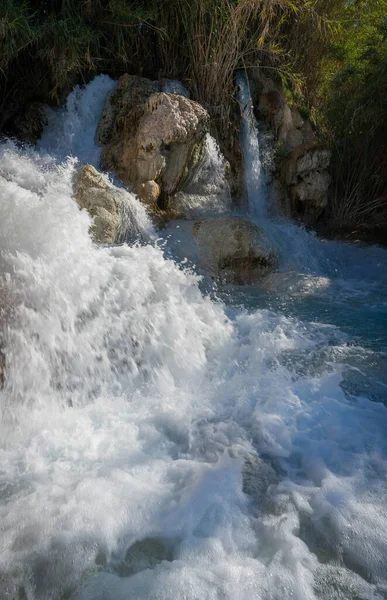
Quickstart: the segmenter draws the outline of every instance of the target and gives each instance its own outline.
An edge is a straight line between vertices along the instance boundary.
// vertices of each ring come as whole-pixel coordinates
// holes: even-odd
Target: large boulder
[[[325,171],[321,172],[317,171],[308,171],[301,179],[301,180],[290,188],[292,201],[298,203],[297,208],[298,212],[303,215],[304,221],[308,224],[313,223],[328,203],[328,189],[331,181],[331,177],[329,173]],[[301,202],[304,206],[302,208]]]
[[[280,173],[282,177],[282,181],[287,187],[289,196],[288,209],[290,215],[297,215],[307,224],[313,224],[319,216],[328,203],[328,194],[331,178],[328,169],[331,154],[329,150],[316,147],[304,152],[299,157],[295,152],[282,162]]]
[[[101,174],[91,165],[85,165],[80,168],[76,175],[74,185],[74,197],[80,207],[86,209],[93,219],[93,224],[91,228],[91,232],[95,241],[103,243],[114,243],[121,242],[129,238],[135,238],[145,233],[143,228],[147,226],[147,220],[145,208],[141,206],[134,196],[110,183],[106,177]]]
[[[315,148],[297,158],[296,169],[297,174],[301,176],[308,172],[315,171],[322,171],[326,170],[329,166],[331,156],[331,152],[327,149]]]
[[[104,168],[115,171],[120,179],[131,186],[139,195],[149,202],[149,186],[146,182],[155,182],[159,187],[162,200],[165,206],[169,197],[183,189],[184,185],[193,177],[200,163],[204,145],[204,140],[209,124],[209,115],[203,107],[183,96],[156,91],[158,83],[145,79],[124,75],[111,95],[103,112],[97,133],[97,141],[103,146],[102,161]]]
[[[124,74],[118,81],[115,88],[109,96],[98,124],[96,135],[97,143],[102,146],[108,145],[112,138],[120,136],[120,130],[124,122],[128,123],[130,116],[135,120],[140,116],[143,105],[152,93],[165,92],[172,94],[179,94],[189,98],[188,92],[180,82],[175,80],[162,79],[161,82],[152,80],[134,75]]]
[[[265,275],[277,267],[277,259],[263,233],[255,224],[244,218],[237,216],[225,216],[199,220],[194,223],[192,231],[197,250],[199,266],[206,271],[215,279],[223,283],[240,284],[249,284],[258,282]]]
[[[143,105],[150,95],[161,90],[158,83],[145,78],[124,74],[118,81],[116,86],[109,96],[106,103],[98,124],[96,133],[97,143],[101,146],[106,146],[113,140],[117,143],[120,138],[124,135],[130,135],[136,126],[136,122],[141,114]],[[129,130],[123,131],[124,124]]]
[[[118,236],[120,221],[120,207],[121,199],[115,195],[114,190],[107,180],[96,169],[90,165],[85,165],[79,169],[76,178],[74,191],[76,200],[79,206],[87,210],[93,219],[92,233],[95,240],[104,243],[114,243]]]

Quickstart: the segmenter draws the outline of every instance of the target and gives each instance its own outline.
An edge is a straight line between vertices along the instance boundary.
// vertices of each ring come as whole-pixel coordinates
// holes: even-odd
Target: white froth
[[[178,192],[173,199],[173,208],[183,219],[196,219],[204,216],[208,217],[231,212],[231,194],[226,175],[226,162],[220,151],[215,139],[211,135],[207,134],[205,138],[203,151],[199,167],[192,179],[185,187],[184,192]]]
[[[139,599],[240,600],[384,599],[386,591],[387,515],[387,410],[383,402],[370,402],[369,389],[381,375],[383,356],[370,348],[364,349],[336,325],[324,322],[324,311],[305,320],[276,310],[229,308],[202,295],[197,277],[166,257],[156,243],[100,247],[89,238],[90,217],[75,204],[71,193],[75,161],[65,159],[71,145],[67,140],[53,159],[45,150],[21,150],[9,142],[2,145],[0,159],[0,253],[2,345],[6,359],[6,385],[0,393],[0,598],[103,600]],[[334,296],[333,271],[296,280],[291,302],[318,294]],[[88,107],[90,90],[110,87],[107,79],[98,79],[77,96]],[[351,278],[355,280],[360,268],[361,249],[355,249]],[[363,256],[379,257],[374,269],[384,264],[385,255],[370,249]],[[337,249],[330,246],[324,255],[332,262]],[[351,249],[342,253],[349,266]],[[359,388],[359,371],[366,380]],[[90,117],[83,113],[82,128]]]
[[[65,106],[58,109],[47,109],[48,124],[38,144],[38,148],[49,153],[62,160],[69,156],[76,156],[85,164],[90,164],[98,168],[100,159],[100,151],[95,142],[95,134],[100,115],[104,107],[107,97],[117,83],[105,74],[95,78],[90,84],[83,88],[77,85],[68,97]]]

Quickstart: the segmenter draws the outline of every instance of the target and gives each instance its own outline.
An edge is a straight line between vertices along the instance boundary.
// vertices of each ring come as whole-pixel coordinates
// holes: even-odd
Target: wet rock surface
[[[258,70],[252,70],[251,74],[255,105],[260,119],[264,121],[273,133],[276,147],[276,156],[274,169],[271,174],[273,190],[272,191],[279,207],[286,216],[298,219],[309,225],[314,225],[328,204],[328,195],[331,178],[328,172],[331,154],[328,149],[320,147],[310,119],[302,114],[296,106],[290,106],[283,91],[277,87],[273,81],[262,76]]]
[[[85,165],[79,169],[76,177],[75,186],[75,198],[79,206],[86,209],[94,220],[92,231],[95,240],[104,243],[114,243],[117,239],[120,220],[120,212],[118,204],[121,200],[117,198],[113,189],[108,182],[95,168],[90,165]]]
[[[207,271],[213,278],[225,283],[243,285],[258,282],[265,275],[277,267],[277,258],[265,239],[261,230],[254,224],[246,219],[236,216],[224,216],[198,220],[193,224],[193,234],[198,254],[199,266]]]
[[[179,94],[172,94],[158,91],[158,83],[142,78],[125,75],[118,82],[116,89],[111,94],[101,117],[97,132],[97,140],[103,146],[102,161],[103,167],[116,173],[121,180],[135,189],[141,199],[149,203],[150,182],[156,183],[160,190],[160,199],[164,209],[167,205],[169,197],[182,189],[195,174],[201,160],[204,144],[204,138],[209,126],[209,117],[207,111],[200,105]],[[154,192],[151,196],[153,202],[155,197]]]
[[[132,211],[125,191],[118,188],[111,184],[103,174],[99,173],[92,165],[84,165],[79,170],[76,175],[74,186],[74,197],[80,207],[86,209],[93,219],[93,224],[91,228],[91,234],[96,242],[105,243],[115,243],[123,241],[128,234],[127,227],[129,222],[126,215]]]

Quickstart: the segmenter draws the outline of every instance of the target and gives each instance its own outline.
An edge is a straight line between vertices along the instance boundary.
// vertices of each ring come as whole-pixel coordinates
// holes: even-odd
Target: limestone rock
[[[306,119],[304,122],[302,130],[304,140],[303,144],[306,149],[310,149],[314,147],[317,143],[317,139],[315,134],[310,120]]]
[[[273,131],[278,145],[275,163],[275,170],[272,177],[275,193],[282,212],[288,216],[303,220],[307,224],[313,224],[328,204],[328,190],[331,178],[328,171],[331,154],[329,150],[317,146],[317,140],[310,120],[303,117],[297,107],[288,105],[285,94],[273,81],[262,76],[259,70],[252,70],[257,95],[255,100],[260,114]]]
[[[327,196],[328,189],[331,181],[331,178],[328,172],[309,171],[304,176],[302,180],[296,185],[291,188],[292,197],[302,202],[307,202],[311,205],[311,209],[321,209],[326,207],[328,201]]]
[[[105,145],[102,156],[103,165],[106,169],[115,171],[122,181],[135,187],[150,181],[156,182],[160,187],[161,196],[164,200],[181,190],[194,174],[200,162],[204,143],[204,138],[209,122],[208,113],[197,103],[181,95],[175,95],[163,92],[155,93],[158,84],[145,79],[124,75],[119,81],[109,99],[101,118],[97,133],[97,139],[101,145]]]
[[[324,170],[328,168],[331,156],[331,152],[327,149],[321,149],[317,148],[305,153],[303,156],[302,156],[297,159],[297,174],[302,175],[308,172],[313,171],[320,171]]]
[[[303,135],[301,130],[295,128],[291,128],[287,133],[285,139],[285,141],[286,147],[288,151],[292,151],[302,145],[304,140]]]
[[[108,144],[115,136],[119,138],[122,134],[122,127],[124,123],[128,126],[129,117],[132,116],[134,120],[141,112],[143,104],[152,93],[160,91],[158,82],[153,81],[141,77],[124,74],[118,81],[116,86],[109,96],[99,121],[96,134],[97,143],[102,146]]]
[[[119,190],[115,189],[95,168],[90,165],[85,165],[80,168],[77,174],[75,184],[75,198],[80,207],[86,209],[93,218],[94,222],[92,229],[92,233],[96,241],[104,243],[114,243],[119,236],[121,206],[123,201],[120,194]]]
[[[188,180],[189,171],[193,166],[198,165],[208,124],[208,113],[197,103],[183,97],[161,93],[152,95],[146,103],[143,117],[140,121],[137,136],[139,142],[138,165],[138,176],[142,178],[142,171],[146,172],[154,157],[156,164],[164,164],[161,172],[156,175],[161,178],[164,192],[171,194],[181,189],[183,181]],[[162,159],[155,158],[159,155]]]
[[[290,192],[292,203],[292,213],[298,215],[306,225],[310,225],[314,224],[328,203],[328,191],[331,180],[331,177],[327,171],[308,171],[303,176],[298,183],[290,187]]]
[[[93,224],[90,230],[95,240],[102,243],[109,243],[134,242],[140,239],[148,239],[153,230],[153,225],[148,215],[148,211],[133,193],[114,185],[103,175],[90,165],[85,165],[78,170],[74,182],[74,197],[80,207],[85,208],[93,219]]]
[[[311,148],[315,145],[316,139],[309,119],[303,119],[298,109],[294,106],[290,107],[287,103],[285,94],[282,90],[278,89],[272,81],[256,74],[259,79],[258,87],[260,91],[257,100],[258,111],[262,116],[270,125],[274,132],[276,138],[282,144],[283,152],[288,153],[302,146],[304,150]]]
[[[300,178],[305,178],[310,172],[326,172],[330,162],[331,152],[326,149],[317,148],[304,152],[301,150],[300,154],[296,152],[291,153],[287,158],[281,161],[280,170],[281,178],[286,185],[293,185],[300,182]]]
[[[264,237],[262,232],[256,225],[244,218],[236,216],[223,216],[196,221],[193,227],[193,234],[197,250],[199,266],[207,271],[214,278],[224,283],[241,284],[248,284],[257,282],[266,274],[274,269],[277,264],[277,260],[272,250]]]
[[[136,193],[141,200],[146,204],[151,205],[151,206],[156,204],[158,199],[160,195],[160,187],[155,181],[151,180],[143,183],[139,183],[135,188]]]

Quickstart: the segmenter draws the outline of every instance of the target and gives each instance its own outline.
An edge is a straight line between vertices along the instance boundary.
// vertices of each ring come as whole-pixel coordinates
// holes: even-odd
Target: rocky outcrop
[[[277,259],[270,246],[265,239],[262,231],[255,225],[246,219],[236,216],[225,216],[205,219],[194,222],[192,231],[197,250],[199,266],[206,271],[215,279],[223,283],[240,284],[250,284],[258,281],[277,266]]]
[[[201,163],[195,174],[190,181],[185,187],[184,192],[179,192],[170,197],[168,205],[168,214],[169,218],[188,219],[196,219],[206,216],[216,216],[230,212],[232,201],[230,187],[228,181],[227,174],[230,164],[226,162],[214,138],[207,133],[204,146]]]
[[[299,157],[295,154],[282,162],[280,174],[283,182],[287,185],[290,197],[290,214],[299,214],[308,225],[314,223],[328,203],[328,191],[331,180],[331,176],[327,170],[329,165],[331,151],[314,147],[305,152]]]
[[[123,134],[130,135],[136,126],[136,122],[142,114],[142,108],[145,102],[152,94],[160,91],[159,83],[148,79],[124,74],[118,81],[116,86],[113,91],[109,96],[99,121],[96,134],[97,142],[100,146],[105,146],[110,144],[114,140],[118,141]],[[123,130],[125,124],[125,132]]]
[[[143,202],[150,207],[154,207],[157,203],[160,196],[160,187],[154,180],[150,180],[143,183],[139,183],[134,187],[134,191]]]
[[[180,191],[195,173],[200,161],[209,121],[208,113],[198,104],[181,95],[175,95],[158,91],[158,84],[147,79],[124,75],[111,95],[103,112],[97,131],[97,141],[104,146],[102,160],[104,168],[114,171],[122,181],[130,185],[146,203],[158,201],[157,193],[159,192],[161,203],[166,207],[169,197]]]
[[[109,183],[107,179],[94,168],[90,165],[85,165],[80,168],[76,175],[74,190],[74,197],[80,207],[86,209],[93,219],[93,223],[91,231],[95,241],[103,243],[112,243],[120,241],[122,230],[122,217],[125,212],[125,208],[126,200],[123,192]]]
[[[297,107],[290,107],[287,103],[285,95],[282,91],[278,89],[272,81],[258,76],[257,86],[259,91],[258,95],[257,108],[259,112],[269,123],[281,148],[282,153],[288,153],[300,148],[302,146],[305,150],[313,147],[316,143],[316,137],[309,119],[303,119]]]
[[[92,218],[93,222],[90,232],[96,242],[105,243],[110,243],[134,242],[140,239],[147,240],[153,231],[153,226],[147,214],[146,209],[133,194],[122,188],[117,187],[91,165],[86,165],[81,167],[75,175],[74,184],[74,197],[80,207],[86,209]]]
[[[276,87],[272,81],[263,77],[258,70],[252,70],[252,76],[255,92],[255,102],[260,118],[264,120],[273,132],[276,143],[276,151],[275,170],[272,174],[273,182],[273,193],[283,211],[287,216],[300,219],[307,224],[314,224],[328,203],[328,192],[331,179],[328,170],[330,158],[330,151],[319,146],[310,120],[303,117],[297,107],[288,105],[284,92]]]
[[[298,213],[304,216],[304,221],[313,222],[327,205],[328,199],[327,193],[331,180],[330,174],[325,171],[321,172],[317,171],[310,171],[303,177],[299,177],[290,188],[291,199],[293,200],[293,205]]]
[[[79,169],[75,183],[75,198],[80,207],[86,209],[93,218],[92,234],[95,240],[104,243],[114,243],[118,236],[120,221],[120,209],[118,205],[122,200],[117,198],[112,187],[105,178],[90,165],[85,165]]]

